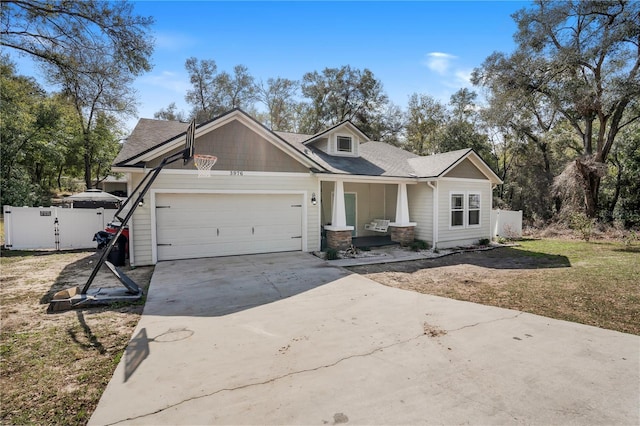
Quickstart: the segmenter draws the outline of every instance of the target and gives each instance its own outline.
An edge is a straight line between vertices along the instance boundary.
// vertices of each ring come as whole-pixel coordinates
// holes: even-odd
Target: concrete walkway
[[[158,263],[154,274],[145,310],[132,339],[89,424],[462,424],[640,424],[640,337],[518,312],[435,297],[383,286],[356,274],[351,275],[305,253],[287,253]]]

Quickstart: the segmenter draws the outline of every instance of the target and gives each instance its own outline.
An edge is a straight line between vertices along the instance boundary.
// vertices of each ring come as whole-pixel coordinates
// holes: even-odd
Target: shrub
[[[339,259],[339,257],[338,250],[337,250],[333,248],[328,248],[326,252],[325,259],[328,260],[334,260]]]
[[[482,246],[486,246],[490,244],[490,239],[488,238],[484,238],[479,240],[479,245]]]
[[[638,234],[633,230],[632,231],[623,237],[622,240],[624,244],[627,248],[631,247],[634,242],[640,240],[640,238]]]
[[[583,213],[573,213],[570,217],[570,227],[580,233],[583,240],[587,242],[589,241],[592,235],[594,229],[595,223],[594,219],[590,219]]]
[[[422,240],[414,240],[413,242],[409,244],[409,246],[412,251],[416,251],[425,250],[429,249],[429,244],[426,242]]]

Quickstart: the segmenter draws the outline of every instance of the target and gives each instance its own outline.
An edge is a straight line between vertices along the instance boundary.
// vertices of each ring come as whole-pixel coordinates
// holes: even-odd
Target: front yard
[[[0,351],[2,366],[0,374],[1,409],[0,424],[86,424],[114,371],[139,319],[143,304],[70,311],[54,314],[46,314],[48,300],[56,290],[84,284],[97,254],[90,252],[3,252],[0,261],[2,269]],[[450,255],[442,258],[349,268],[386,285],[447,297],[520,310],[550,317],[583,323],[628,333],[640,334],[640,284],[640,246],[629,247],[613,242],[583,242],[556,240],[523,241],[519,247]],[[149,267],[126,271],[146,291],[154,269]],[[101,272],[95,285],[100,286],[107,280],[116,280],[107,272]]]
[[[600,241],[589,242],[560,240],[530,240],[521,242],[519,246],[480,252],[471,252],[451,255],[441,258],[407,262],[350,267],[351,271],[359,273],[385,285],[461,300],[523,311],[549,317],[640,335],[640,245],[628,246],[618,242]]]
[[[24,252],[3,250],[0,260],[2,283],[0,294],[1,313],[0,346],[1,367],[0,376],[0,424],[86,424],[114,371],[139,319],[144,303],[111,307],[68,311],[54,314],[47,314],[48,301],[55,291],[75,286],[83,286],[99,254],[90,251],[72,252]],[[146,291],[153,271],[150,266],[125,272]],[[93,288],[120,284],[104,267],[97,278]]]

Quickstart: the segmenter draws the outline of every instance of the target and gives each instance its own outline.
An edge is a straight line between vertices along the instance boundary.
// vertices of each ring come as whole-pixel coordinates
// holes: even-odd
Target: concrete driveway
[[[284,253],[158,263],[153,277],[146,307],[133,337],[89,424],[415,424],[640,424],[640,337],[518,312],[435,297],[383,286],[361,276],[347,273],[305,253]]]

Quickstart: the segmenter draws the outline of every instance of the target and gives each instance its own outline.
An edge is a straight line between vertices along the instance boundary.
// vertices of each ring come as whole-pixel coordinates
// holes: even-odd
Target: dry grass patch
[[[640,248],[637,244],[630,247],[618,242],[590,242],[555,240],[522,241],[519,247],[499,249],[488,251],[457,254],[441,258],[382,265],[372,265],[348,268],[386,285],[461,300],[524,311],[553,318],[571,321],[640,335],[640,286],[637,281],[640,274]]]
[[[86,424],[115,369],[137,323],[143,307],[143,301],[137,304],[68,311],[55,314],[47,314],[48,302],[55,291],[74,286],[83,286],[97,259],[96,252],[27,252],[3,251],[0,263],[2,268],[0,350],[2,368],[0,373],[1,405],[1,424]],[[152,266],[125,271],[146,291],[153,271]],[[92,286],[101,287],[120,285],[105,267]]]

